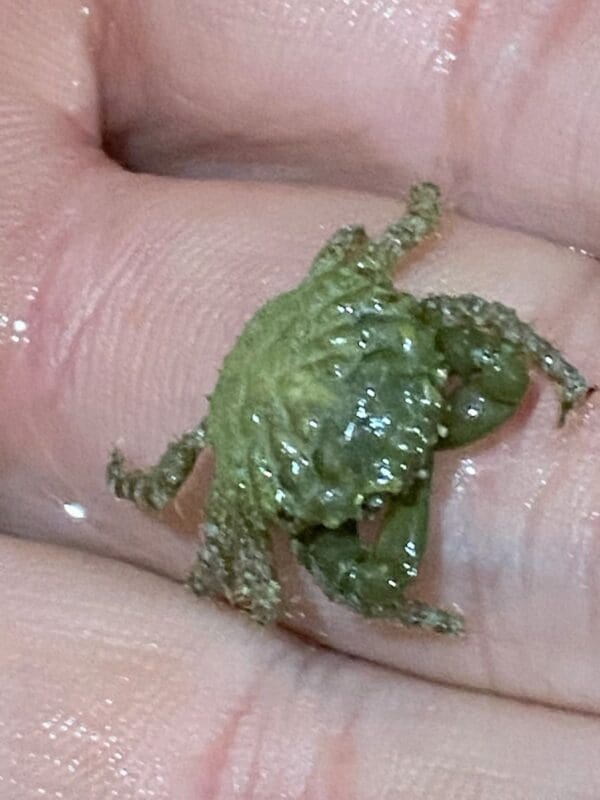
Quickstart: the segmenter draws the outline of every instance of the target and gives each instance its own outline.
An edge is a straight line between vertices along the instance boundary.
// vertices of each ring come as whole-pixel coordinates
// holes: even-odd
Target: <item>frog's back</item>
[[[265,496],[272,496],[271,512],[307,524],[324,524],[334,527],[346,519],[360,517],[365,500],[380,493],[401,491],[424,465],[436,440],[440,408],[441,363],[432,333],[419,323],[417,301],[410,295],[397,293],[389,282],[374,283],[347,273],[332,279],[327,275],[308,279],[296,289],[267,303],[248,324],[225,363],[212,399],[207,435],[218,451],[217,480],[242,485],[250,503],[257,491],[264,506]]]

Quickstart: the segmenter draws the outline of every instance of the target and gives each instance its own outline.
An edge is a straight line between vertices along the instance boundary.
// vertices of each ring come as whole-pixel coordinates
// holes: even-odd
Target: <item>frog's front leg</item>
[[[218,525],[211,517],[211,508],[208,509],[208,520],[204,525],[204,540],[199,551],[196,562],[188,578],[188,584],[197,595],[227,599],[229,603],[247,612],[256,621],[262,624],[269,624],[276,621],[280,604],[280,585],[275,576],[268,533],[262,529],[250,528],[248,524],[233,514],[219,515]]]
[[[356,254],[362,250],[368,241],[368,237],[363,227],[356,225],[348,225],[337,230],[320,250],[313,262],[310,273],[313,277],[329,270],[335,270],[346,264],[351,263]]]
[[[487,332],[495,336],[498,341],[503,341],[516,347],[526,356],[530,357],[548,376],[562,387],[561,410],[561,424],[570,409],[591,391],[583,375],[563,357],[561,353],[546,340],[538,335],[533,328],[520,320],[515,311],[498,302],[489,302],[475,295],[468,294],[459,296],[437,295],[430,295],[421,302],[421,310],[425,322],[440,328],[467,327],[474,331]]]
[[[459,633],[463,626],[462,619],[445,611],[405,597],[404,591],[417,575],[420,561],[425,549],[428,523],[429,480],[419,482],[410,497],[394,497],[390,501],[378,540],[374,545],[367,545],[359,539],[354,522],[335,530],[322,528],[310,530],[292,542],[300,560],[311,573],[326,595],[333,600],[349,606],[363,616],[394,618],[410,626],[416,626],[446,633]]]
[[[391,277],[398,261],[434,231],[438,226],[441,214],[440,197],[440,189],[434,184],[425,182],[416,185],[411,188],[405,214],[397,221],[388,226],[381,236],[370,243],[368,252],[378,269]]]
[[[313,277],[331,269],[338,269],[344,265],[359,265],[366,269],[390,278],[399,260],[424,239],[437,227],[440,217],[440,190],[435,184],[425,182],[411,187],[405,214],[400,219],[388,226],[380,237],[370,240],[362,226],[346,226],[336,231],[319,252],[310,270]]]
[[[124,465],[124,457],[120,450],[116,449],[112,452],[106,471],[109,486],[117,497],[132,500],[138,507],[160,510],[175,496],[183,483],[192,471],[198,456],[205,446],[205,434],[202,422],[194,429],[185,433],[178,439],[170,444],[156,465],[146,470],[137,469],[127,470]]]

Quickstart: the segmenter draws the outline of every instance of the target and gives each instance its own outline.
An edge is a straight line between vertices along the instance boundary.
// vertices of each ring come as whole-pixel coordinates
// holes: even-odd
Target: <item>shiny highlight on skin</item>
[[[133,501],[140,509],[162,510],[178,493],[206,444],[211,446],[216,456],[215,478],[207,506],[203,541],[188,583],[197,594],[224,598],[263,624],[275,622],[280,614],[281,588],[273,562],[271,536],[277,526],[289,533],[293,550],[329,599],[346,605],[363,616],[396,619],[405,625],[443,633],[461,633],[463,618],[405,596],[405,589],[416,579],[426,546],[434,449],[465,446],[489,434],[516,413],[529,387],[528,360],[561,386],[561,425],[570,409],[590,393],[584,376],[508,307],[474,296],[429,295],[422,300],[394,288],[392,278],[399,262],[436,230],[440,216],[440,189],[429,182],[412,187],[405,214],[374,239],[360,225],[342,227],[323,245],[306,278],[297,288],[268,301],[249,321],[225,361],[210,401],[210,413],[197,427],[170,444],[156,467],[127,470],[121,450],[114,450],[105,473],[115,496]],[[384,510],[376,543],[365,543],[359,536],[358,523]]]

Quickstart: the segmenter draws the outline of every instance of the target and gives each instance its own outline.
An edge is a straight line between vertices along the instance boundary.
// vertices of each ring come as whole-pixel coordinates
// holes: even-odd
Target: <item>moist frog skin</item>
[[[271,535],[276,528],[286,530],[297,558],[330,599],[346,605],[365,617],[385,617],[446,634],[462,631],[463,618],[406,595],[426,552],[430,488],[436,449],[463,446],[493,432],[517,411],[530,384],[530,368],[537,367],[560,387],[560,421],[589,391],[585,378],[510,308],[474,295],[431,295],[420,298],[394,288],[393,275],[402,258],[434,231],[440,219],[440,194],[435,184],[423,183],[411,188],[406,213],[374,239],[359,225],[339,229],[319,252],[301,285],[268,301],[248,322],[222,366],[205,420],[170,444],[157,464],[146,470],[126,468],[122,452],[114,450],[107,468],[108,483],[118,497],[132,500],[141,508],[162,509],[178,492],[205,446],[214,449],[215,471],[205,517],[203,541],[188,583],[198,594],[224,598],[263,624],[277,620],[282,593],[273,561]],[[359,535],[359,523],[376,515],[381,519],[376,540],[367,544]]]

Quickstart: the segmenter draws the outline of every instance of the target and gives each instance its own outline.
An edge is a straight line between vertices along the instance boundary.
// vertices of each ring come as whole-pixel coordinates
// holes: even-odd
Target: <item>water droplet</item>
[[[298,450],[291,444],[285,441],[282,441],[281,445],[283,452],[284,452],[290,455],[298,455]]]
[[[577,253],[584,256],[595,258],[597,257],[592,252],[582,248],[577,247],[573,245],[569,245],[567,249],[572,252]]]
[[[73,519],[77,520],[81,520],[87,518],[87,511],[85,507],[79,503],[75,502],[63,502],[63,508],[66,514]]]
[[[394,479],[394,475],[392,471],[386,465],[381,465],[379,469],[377,479],[377,483],[382,486],[387,484]]]
[[[473,476],[477,474],[477,471],[474,463],[472,459],[463,459],[461,463],[462,470],[463,474],[469,476]]]
[[[349,422],[344,431],[344,438],[347,442],[351,441],[354,433],[356,429],[355,423]]]
[[[285,493],[282,489],[278,488],[275,494],[275,500],[278,504],[282,504],[285,498]]]

